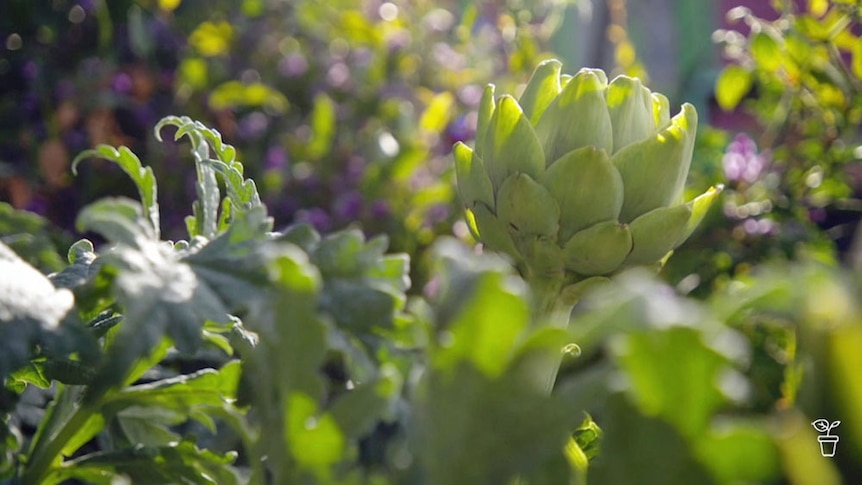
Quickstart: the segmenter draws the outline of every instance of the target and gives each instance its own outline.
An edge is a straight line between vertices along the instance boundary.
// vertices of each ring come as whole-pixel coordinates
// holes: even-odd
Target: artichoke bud
[[[595,276],[611,273],[622,264],[633,249],[633,235],[628,226],[614,220],[599,223],[575,234],[565,245],[564,250],[566,268],[585,276]]]
[[[475,205],[472,209],[468,209],[468,223],[471,231],[478,240],[482,241],[485,246],[493,250],[507,254],[518,260],[520,259],[520,254],[515,247],[512,239],[505,225],[483,204],[480,203]]]
[[[628,265],[654,264],[690,236],[722,189],[715,187],[686,204],[682,196],[692,157],[698,115],[692,105],[684,104],[679,114],[671,117],[667,98],[644,87],[638,79],[619,76],[609,83],[604,71],[584,68],[573,76],[562,74],[561,62],[552,59],[539,64],[518,100],[506,94],[495,99],[494,85],[486,87],[479,105],[475,150],[459,142],[453,149],[458,190],[467,213],[467,222],[473,235],[488,248],[511,255],[522,271],[549,277],[563,276],[568,283],[609,275]]]
[[[476,142],[476,152],[480,157],[484,156],[485,139],[487,134],[487,129],[495,109],[495,101],[494,97],[495,91],[495,85],[489,84],[483,91],[479,106],[477,119]]]
[[[455,162],[457,185],[462,202],[467,207],[472,207],[475,203],[480,202],[490,207],[494,206],[494,198],[493,189],[481,158],[471,149],[459,141],[453,148]]]
[[[691,208],[687,205],[677,205],[679,206],[657,208],[635,219],[631,224],[631,230],[633,245],[631,252],[625,260],[626,264],[651,264],[661,259],[666,253],[675,248],[677,243],[685,233],[687,226],[692,214]]]

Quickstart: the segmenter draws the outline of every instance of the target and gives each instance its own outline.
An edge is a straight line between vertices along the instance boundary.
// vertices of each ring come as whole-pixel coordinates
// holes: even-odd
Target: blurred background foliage
[[[127,144],[149,164],[163,182],[162,201],[166,234],[178,234],[187,208],[194,172],[177,147],[155,145],[150,129],[160,117],[179,112],[215,127],[238,148],[249,175],[261,182],[261,191],[279,226],[301,220],[325,232],[358,223],[368,234],[389,233],[395,249],[414,253],[429,244],[437,233],[450,233],[458,214],[453,213],[449,152],[453,141],[472,139],[480,90],[491,80],[508,88],[524,81],[538,61],[549,56],[548,41],[557,30],[566,2],[413,2],[215,1],[75,1],[29,2],[5,0],[0,28],[5,44],[0,63],[0,172],[2,197],[16,207],[40,212],[68,230],[79,206],[104,194],[133,190],[113,166],[93,165],[72,184],[68,168],[71,156],[98,143]]]
[[[563,58],[569,71],[588,65],[645,78],[653,89],[668,94],[675,105],[688,100],[699,108],[701,121],[691,182],[691,194],[717,183],[727,184],[723,208],[717,209],[697,238],[680,249],[664,274],[684,291],[703,296],[759,261],[794,258],[800,251],[816,251],[828,259],[849,259],[862,205],[858,198],[862,179],[859,125],[862,113],[858,1],[753,1],[749,7],[726,1],[542,0],[365,2],[152,0],[31,2],[4,0],[0,31],[0,197],[15,207],[35,211],[68,230],[80,206],[108,193],[134,191],[114,166],[90,164],[73,184],[68,168],[72,156],[98,143],[127,144],[163,179],[164,233],[177,236],[189,204],[194,174],[181,146],[156,144],[150,129],[160,117],[178,112],[214,126],[237,147],[250,176],[260,181],[262,195],[280,226],[305,221],[326,232],[355,224],[370,235],[389,233],[394,249],[418,255],[441,233],[470,238],[453,203],[450,150],[453,141],[472,140],[480,89],[490,81],[514,93],[539,61],[552,56]]]

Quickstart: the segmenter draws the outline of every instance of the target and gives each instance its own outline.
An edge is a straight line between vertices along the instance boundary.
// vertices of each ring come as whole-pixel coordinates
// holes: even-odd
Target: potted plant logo
[[[842,423],[839,421],[835,421],[831,423],[827,420],[821,418],[811,423],[816,430],[821,433],[826,433],[818,436],[818,442],[820,443],[821,455],[825,457],[833,457],[835,454],[839,437],[831,435],[830,431]]]

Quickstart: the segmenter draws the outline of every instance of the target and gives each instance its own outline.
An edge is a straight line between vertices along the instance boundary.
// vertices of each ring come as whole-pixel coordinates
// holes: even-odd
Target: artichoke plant
[[[678,115],[671,118],[667,98],[644,87],[638,79],[619,75],[610,84],[602,70],[583,69],[573,76],[561,75],[561,62],[552,60],[539,64],[518,100],[508,94],[495,99],[493,84],[486,88],[480,105],[475,149],[459,142],[454,148],[457,182],[471,232],[485,247],[509,255],[534,289],[559,294],[566,287],[595,277],[608,276],[628,266],[658,263],[691,234],[722,187],[714,187],[686,204],[683,191],[691,162],[698,116],[694,107],[685,103]]]

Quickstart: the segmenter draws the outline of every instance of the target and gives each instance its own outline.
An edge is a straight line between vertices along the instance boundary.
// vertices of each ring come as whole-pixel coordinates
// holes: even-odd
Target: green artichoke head
[[[564,276],[567,281],[577,281],[594,276],[610,275],[622,267],[657,263],[690,235],[722,188],[714,187],[692,201],[684,202],[684,187],[691,162],[698,117],[694,106],[685,103],[678,114],[671,118],[667,98],[644,87],[638,79],[619,75],[610,84],[603,70],[583,69],[573,76],[561,75],[561,62],[550,59],[537,67],[519,100],[506,94],[495,99],[494,85],[487,86],[480,104],[476,142],[473,149],[459,142],[454,147],[458,188],[472,234],[488,248],[510,255],[522,271],[534,276]]]

